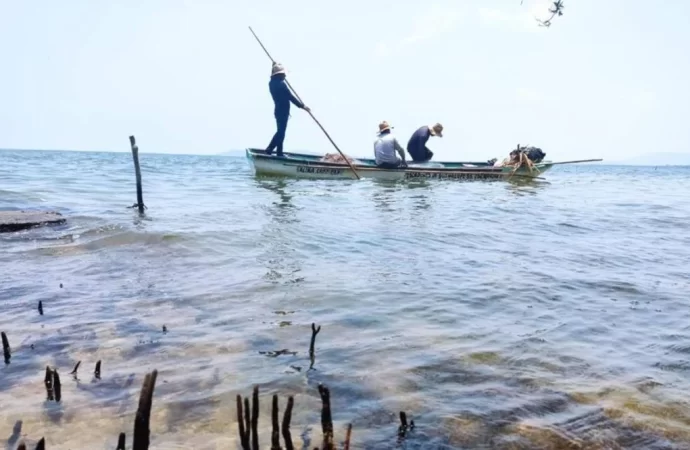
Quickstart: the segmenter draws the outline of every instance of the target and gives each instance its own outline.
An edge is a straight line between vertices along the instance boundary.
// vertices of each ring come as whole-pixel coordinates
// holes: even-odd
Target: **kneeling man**
[[[414,132],[409,141],[407,146],[407,150],[410,156],[415,163],[422,163],[430,161],[434,154],[425,146],[431,136],[443,137],[443,127],[439,122],[434,125],[432,126],[425,126],[421,127]]]

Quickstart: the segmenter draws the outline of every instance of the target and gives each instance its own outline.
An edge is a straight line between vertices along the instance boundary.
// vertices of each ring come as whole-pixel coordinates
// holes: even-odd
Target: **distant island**
[[[225,156],[231,156],[235,157],[239,156],[240,157],[245,156],[245,150],[229,150],[231,151],[227,151],[218,153],[218,155]]]

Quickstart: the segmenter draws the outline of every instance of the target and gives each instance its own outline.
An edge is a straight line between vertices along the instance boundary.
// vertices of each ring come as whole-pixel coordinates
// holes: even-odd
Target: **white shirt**
[[[385,134],[379,134],[374,144],[374,151],[376,164],[387,163],[397,164],[399,160],[396,155],[396,151],[404,156],[404,150],[393,134],[389,132]]]

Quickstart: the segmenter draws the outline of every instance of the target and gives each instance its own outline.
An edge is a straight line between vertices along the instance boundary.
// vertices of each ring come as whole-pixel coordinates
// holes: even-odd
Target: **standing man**
[[[421,127],[414,132],[409,141],[407,146],[407,150],[413,161],[417,163],[429,162],[433,158],[433,153],[425,146],[431,136],[443,137],[443,127],[439,122],[434,125],[432,126],[425,126]]]
[[[270,155],[275,148],[277,157],[283,157],[283,144],[285,137],[288,120],[290,113],[290,103],[310,113],[310,109],[294,96],[285,80],[286,76],[284,67],[278,63],[274,62],[272,68],[269,89],[275,105],[274,114],[276,120],[277,130],[265,152]]]
[[[394,135],[391,134],[391,127],[385,120],[379,124],[379,132],[374,143],[375,162],[377,167],[385,169],[394,169],[402,167],[406,167],[405,156],[404,150]],[[396,156],[396,151],[400,155],[401,159]]]

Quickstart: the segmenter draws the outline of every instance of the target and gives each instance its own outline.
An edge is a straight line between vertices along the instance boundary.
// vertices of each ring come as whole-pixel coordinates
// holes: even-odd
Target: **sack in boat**
[[[540,148],[534,147],[524,147],[519,149],[528,156],[527,157],[534,163],[540,163],[544,159],[546,155]]]
[[[325,162],[337,163],[341,163],[345,164],[346,162],[346,161],[343,157],[343,156],[337,153],[327,153],[322,157],[320,161]],[[347,157],[347,161],[348,161],[353,164],[354,160],[354,159]]]

